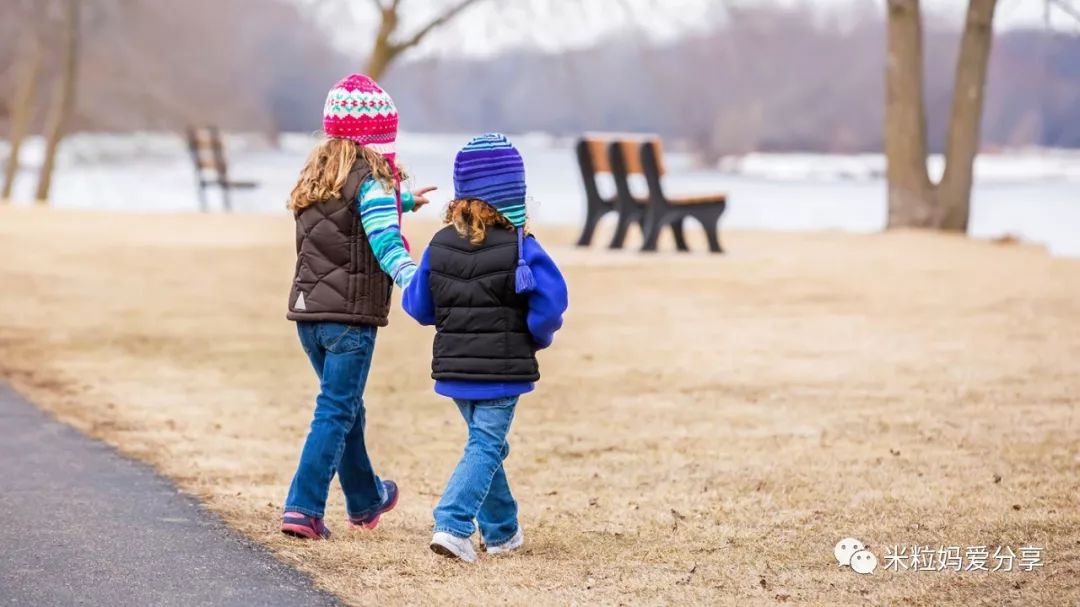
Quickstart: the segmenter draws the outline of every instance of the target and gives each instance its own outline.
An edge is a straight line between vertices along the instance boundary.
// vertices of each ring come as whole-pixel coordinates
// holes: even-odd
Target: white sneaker
[[[467,538],[461,538],[445,532],[435,532],[432,538],[430,545],[431,550],[437,554],[450,558],[456,558],[466,562],[472,563],[477,560],[477,556],[471,540]]]
[[[501,544],[487,547],[486,552],[493,555],[498,554],[503,554],[511,552],[523,546],[524,542],[524,536],[520,525],[515,534],[508,540]]]

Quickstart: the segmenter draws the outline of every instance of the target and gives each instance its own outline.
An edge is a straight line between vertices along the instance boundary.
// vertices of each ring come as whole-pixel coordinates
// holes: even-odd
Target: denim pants
[[[451,477],[439,503],[434,511],[435,531],[443,531],[459,537],[470,537],[475,531],[474,519],[478,522],[482,537],[488,546],[498,545],[510,540],[518,529],[517,504],[510,491],[502,461],[509,455],[509,446],[506,438],[513,418],[518,397],[513,396],[490,400],[454,400],[468,427],[468,439],[463,455]]]
[[[374,513],[381,504],[384,492],[382,483],[373,470],[364,441],[365,413],[363,395],[372,360],[377,329],[373,326],[357,326],[325,322],[299,322],[297,325],[300,341],[320,381],[320,392],[316,399],[314,415],[285,504],[285,510],[298,512],[322,519],[332,478],[337,472],[346,500],[346,508],[350,516],[362,518]]]

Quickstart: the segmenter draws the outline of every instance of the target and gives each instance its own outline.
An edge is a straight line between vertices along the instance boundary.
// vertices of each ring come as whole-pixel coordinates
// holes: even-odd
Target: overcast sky
[[[885,0],[779,0],[540,0],[485,0],[461,15],[451,24],[430,36],[421,47],[411,52],[410,57],[430,55],[451,56],[484,56],[517,47],[538,48],[551,52],[588,46],[607,36],[623,31],[632,31],[655,42],[694,33],[724,18],[724,6],[812,5],[827,19],[842,23],[845,19],[863,12],[884,10]],[[348,53],[366,54],[370,48],[370,37],[375,24],[376,13],[370,0],[336,0],[338,8],[331,18],[335,25],[350,19],[356,23],[356,31],[338,27],[338,45]],[[1000,0],[994,25],[998,30],[1019,27],[1046,27],[1046,0]],[[410,31],[457,0],[403,0],[403,31]],[[961,23],[967,2],[963,0],[922,0],[926,18]],[[1049,10],[1050,26],[1055,29],[1080,33],[1080,24],[1059,10]],[[334,0],[293,0],[302,5],[327,7],[334,4]],[[1080,0],[1069,0],[1079,8]]]

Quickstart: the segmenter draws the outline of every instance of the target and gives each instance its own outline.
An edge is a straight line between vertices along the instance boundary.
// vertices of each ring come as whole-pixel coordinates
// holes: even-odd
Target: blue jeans
[[[488,546],[498,545],[510,540],[518,529],[517,504],[510,491],[502,461],[509,455],[509,445],[506,439],[513,418],[518,397],[513,396],[489,400],[454,400],[468,426],[468,440],[463,454],[434,512],[435,530],[466,538],[475,532],[474,519],[478,522],[483,539]]]
[[[298,512],[322,519],[332,478],[337,472],[346,500],[346,508],[350,516],[362,518],[374,513],[381,504],[385,491],[370,462],[364,439],[365,413],[363,394],[371,364],[377,329],[373,326],[357,326],[325,322],[298,322],[297,326],[301,344],[320,380],[320,392],[316,399],[314,415],[285,504],[285,510]]]

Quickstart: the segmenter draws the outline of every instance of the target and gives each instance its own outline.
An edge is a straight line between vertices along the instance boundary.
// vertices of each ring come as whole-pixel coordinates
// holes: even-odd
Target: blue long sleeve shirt
[[[557,266],[535,238],[525,238],[523,245],[523,257],[533,274],[536,286],[528,295],[527,325],[539,350],[552,345],[555,333],[562,327],[564,313],[568,305],[568,293],[566,283]],[[455,380],[437,380],[434,388],[438,394],[452,398],[475,400],[493,399],[519,395],[532,391],[535,385],[531,382],[494,382]],[[402,303],[405,311],[422,325],[435,325],[435,307],[430,288],[430,267],[427,249],[424,253],[412,280],[404,290]]]
[[[380,267],[387,273],[401,289],[410,282],[417,266],[410,257],[403,239],[397,211],[397,200],[393,192],[386,192],[380,183],[369,177],[361,186],[356,203],[363,227]],[[402,212],[408,212],[414,208],[415,202],[410,192],[401,192]]]

